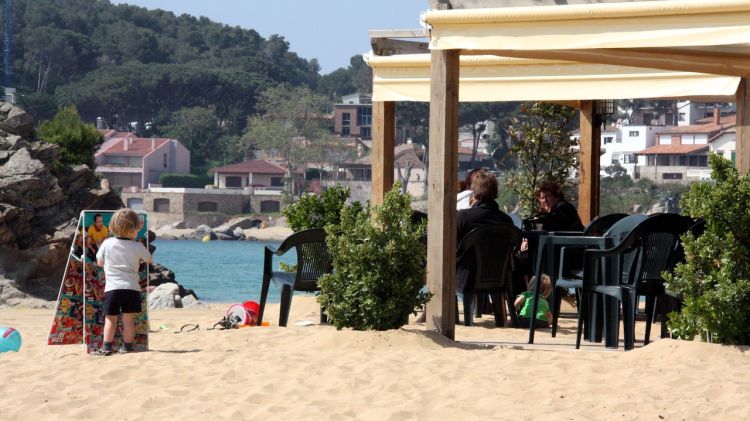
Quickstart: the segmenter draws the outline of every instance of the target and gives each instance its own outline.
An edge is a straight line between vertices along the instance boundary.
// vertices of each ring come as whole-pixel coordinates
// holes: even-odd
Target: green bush
[[[286,206],[281,212],[285,216],[290,227],[296,232],[308,229],[319,228],[325,228],[328,224],[339,225],[342,210],[345,206],[350,194],[350,188],[342,186],[333,186],[319,194],[302,195],[295,203]],[[352,205],[361,209],[360,204],[356,203]]]
[[[160,183],[163,187],[178,188],[203,188],[207,185],[213,184],[214,180],[212,176],[206,175],[184,174],[172,173],[163,173],[160,177]]]
[[[677,338],[692,339],[698,334],[705,340],[730,344],[750,344],[750,228],[750,176],[740,177],[731,162],[711,153],[709,160],[715,182],[694,183],[690,191],[682,195],[681,204],[685,212],[694,218],[704,218],[707,223],[705,233],[697,239],[687,233],[683,239],[687,263],[677,265],[673,274],[666,274],[668,289],[683,294],[684,301],[681,314],[670,314],[669,330]]]
[[[38,133],[40,138],[47,142],[59,145],[61,154],[60,164],[75,165],[84,164],[93,169],[95,165],[94,156],[97,146],[101,144],[103,140],[102,136],[93,125],[84,123],[81,119],[75,106],[61,107],[52,120],[44,122],[40,127]]]
[[[425,224],[414,225],[411,221],[411,196],[400,193],[400,183],[396,183],[392,190],[387,194],[382,205],[375,208],[374,221],[370,215],[371,208],[368,203],[364,211],[354,206],[345,207],[341,213],[340,232],[332,225],[327,226],[327,243],[333,258],[334,273],[325,275],[319,280],[320,292],[318,299],[331,323],[339,329],[349,327],[358,330],[384,330],[398,328],[407,322],[409,314],[425,306],[431,295],[423,290],[425,271],[424,265],[426,251],[421,239],[425,232]]]

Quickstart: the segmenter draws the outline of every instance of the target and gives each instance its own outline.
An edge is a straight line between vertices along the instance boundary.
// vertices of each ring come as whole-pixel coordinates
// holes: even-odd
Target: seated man
[[[542,224],[542,229],[546,231],[583,231],[584,227],[574,206],[565,200],[564,193],[560,185],[551,181],[545,181],[537,190],[536,194],[543,212],[539,213],[527,221],[532,224]]]
[[[109,230],[103,223],[103,219],[102,215],[97,213],[94,217],[94,223],[87,229],[87,255],[90,257],[95,256],[99,248],[105,239],[109,237]]]

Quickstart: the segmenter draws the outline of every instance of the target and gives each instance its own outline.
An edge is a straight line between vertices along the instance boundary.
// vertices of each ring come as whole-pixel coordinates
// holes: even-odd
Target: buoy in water
[[[203,243],[204,242],[206,242],[210,241],[210,235],[207,235],[202,238]]]

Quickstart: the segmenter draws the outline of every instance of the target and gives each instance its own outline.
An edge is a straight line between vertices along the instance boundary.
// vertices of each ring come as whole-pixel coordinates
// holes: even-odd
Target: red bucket
[[[256,324],[257,318],[258,318],[259,310],[260,307],[258,303],[254,301],[246,301],[242,303],[242,305],[252,317],[251,316],[252,322],[252,324]]]

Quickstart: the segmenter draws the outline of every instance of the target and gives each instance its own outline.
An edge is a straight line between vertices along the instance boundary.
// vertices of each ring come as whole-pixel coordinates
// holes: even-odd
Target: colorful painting
[[[98,248],[88,232],[96,217],[101,216],[104,228],[108,225],[114,211],[84,211],[81,215],[69,257],[48,342],[48,345],[85,344],[87,352],[91,353],[102,346],[103,340],[104,315],[102,305],[106,280],[103,268],[96,266],[95,255]],[[134,344],[137,351],[144,351],[148,349],[148,304],[147,300],[148,274],[148,264],[142,264],[139,272],[141,289],[142,311],[136,317],[136,332]],[[148,248],[147,219],[146,214],[138,214],[143,224],[135,241],[141,241]],[[115,338],[115,350],[122,345],[122,327],[120,319]]]

